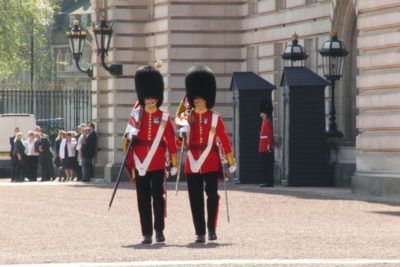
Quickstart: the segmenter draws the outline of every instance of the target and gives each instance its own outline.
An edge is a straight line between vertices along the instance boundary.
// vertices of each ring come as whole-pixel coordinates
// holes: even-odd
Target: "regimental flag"
[[[181,101],[178,107],[175,117],[175,124],[179,126],[183,126],[188,125],[189,118],[192,108],[190,104],[187,99],[187,98],[186,94]]]
[[[129,144],[129,141],[125,138],[129,133],[132,128],[136,128],[139,129],[140,127],[140,118],[142,111],[142,107],[139,102],[137,99],[129,117],[127,126],[125,132],[123,136],[123,150],[125,155]]]

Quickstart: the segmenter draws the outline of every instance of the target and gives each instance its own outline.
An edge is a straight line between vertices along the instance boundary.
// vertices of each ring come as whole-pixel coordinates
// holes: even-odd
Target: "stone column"
[[[358,2],[358,28],[359,32],[358,43],[358,66],[359,74],[357,78],[357,87],[359,92],[357,98],[357,106],[358,110],[357,123],[359,134],[357,138],[357,169],[352,181],[353,192],[369,195],[400,198],[400,72],[399,66],[400,58],[398,51],[400,47],[400,18],[397,11],[400,7],[400,2],[396,0],[364,0]]]
[[[134,84],[133,75],[138,66],[147,63],[148,59],[148,53],[145,47],[145,38],[143,34],[144,26],[148,18],[147,1],[135,0],[126,1],[122,0],[92,0],[91,4],[95,11],[93,15],[93,21],[98,21],[103,14],[107,19],[115,22],[109,52],[106,58],[107,65],[114,64],[123,64],[123,74],[120,76],[111,76],[100,64],[99,57],[96,57],[96,65],[94,73],[95,78],[92,83],[92,90],[96,92],[93,101],[93,116],[97,127],[98,139],[98,149],[95,166],[96,166],[96,177],[102,177],[109,182],[115,179],[123,159],[122,146],[122,135],[125,129],[129,113],[136,99],[134,92]]]

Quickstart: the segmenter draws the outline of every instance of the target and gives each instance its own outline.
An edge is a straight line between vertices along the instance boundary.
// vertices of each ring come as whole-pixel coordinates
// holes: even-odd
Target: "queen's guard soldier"
[[[143,244],[152,244],[153,222],[152,207],[154,212],[154,226],[157,242],[164,242],[165,238],[163,232],[165,225],[164,220],[166,209],[166,193],[163,187],[163,183],[166,178],[166,167],[168,164],[166,154],[168,150],[172,167],[170,171],[171,176],[176,175],[177,171],[177,151],[175,139],[175,132],[169,115],[159,109],[163,101],[163,97],[164,85],[162,76],[158,70],[151,66],[142,66],[136,71],[135,78],[135,83],[138,100],[140,105],[135,106],[132,110],[125,133],[126,138],[129,140],[134,139],[126,164],[130,171],[130,177],[131,181],[136,183],[138,204],[142,234],[143,234]]]
[[[274,155],[274,149],[273,151],[274,143],[273,129],[272,114],[273,109],[272,107],[272,103],[266,99],[263,99],[260,104],[260,116],[262,120],[261,128],[260,133],[259,150],[262,160],[263,171],[264,179],[265,183],[261,184],[260,187],[273,187],[274,183],[273,173]]]
[[[206,66],[193,66],[187,71],[185,79],[186,97],[192,108],[189,114],[187,124],[179,129],[179,135],[181,139],[186,141],[187,149],[186,162],[184,171],[187,176],[187,182],[191,209],[196,235],[195,243],[205,243],[206,225],[208,229],[208,240],[217,240],[216,230],[219,206],[218,179],[221,173],[221,162],[217,142],[220,142],[227,159],[229,166],[229,170],[232,174],[236,169],[236,166],[232,148],[222,120],[221,116],[210,109],[215,105],[216,91],[216,81],[212,70]],[[205,221],[204,200],[204,195],[203,191],[205,191],[207,198],[207,225]]]

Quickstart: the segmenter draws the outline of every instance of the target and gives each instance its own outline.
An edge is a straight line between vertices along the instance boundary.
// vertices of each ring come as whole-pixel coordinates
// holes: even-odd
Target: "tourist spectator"
[[[54,177],[54,170],[52,160],[53,155],[52,154],[50,150],[50,143],[46,135],[42,135],[40,131],[35,131],[34,133],[36,140],[35,145],[35,149],[39,154],[39,164],[41,168],[41,174],[42,176],[41,181],[50,181],[51,177]],[[37,129],[38,125],[35,129]]]
[[[85,139],[90,132],[90,128],[82,125],[82,130],[81,134],[77,140],[77,144],[76,148],[78,156],[77,157],[78,168],[76,168],[81,170],[81,179],[79,179],[79,175],[77,180],[82,180],[83,176],[82,156],[82,146]]]
[[[83,181],[88,183],[93,176],[94,171],[93,170],[93,160],[95,155],[96,149],[97,139],[97,135],[95,131],[95,126],[91,121],[88,125],[88,126],[90,130],[89,134],[85,137],[81,147],[82,157],[83,180]]]
[[[81,138],[83,130],[86,126],[85,124],[79,124],[81,125],[77,126],[77,134],[75,137],[76,141],[77,139],[76,154],[76,162],[77,162],[76,166],[76,170],[77,180],[80,181],[82,180],[82,169],[81,160],[81,156],[80,152],[81,144],[79,146],[79,139],[83,140]]]
[[[17,159],[16,166],[15,165],[14,181],[17,182],[22,182],[24,177],[24,168],[25,152],[25,148],[23,144],[23,136],[22,132],[18,132],[16,135],[14,142],[13,151],[13,157]]]
[[[66,138],[61,141],[60,145],[59,154],[61,161],[61,163],[65,173],[67,181],[72,181],[74,177],[74,170],[76,167],[76,156],[75,158],[76,150],[76,145],[77,143],[75,138],[74,137],[74,133],[70,131],[66,133]]]
[[[26,156],[25,169],[25,173],[29,181],[37,181],[38,158],[39,153],[35,151],[35,139],[34,132],[29,130],[28,135],[28,139],[24,141],[25,151]]]
[[[13,155],[14,149],[14,142],[16,138],[16,134],[21,131],[19,127],[15,127],[14,131],[14,135],[9,138],[10,144],[10,153],[9,153],[11,160],[11,181],[14,182],[15,182],[16,173],[16,169],[18,164],[18,159],[17,157]]]
[[[56,167],[57,172],[56,176],[58,177],[59,181],[62,181],[65,176],[64,171],[62,166],[61,161],[59,154],[60,146],[62,140],[65,139],[66,132],[63,130],[59,130],[58,135],[55,141],[55,157],[54,164]]]

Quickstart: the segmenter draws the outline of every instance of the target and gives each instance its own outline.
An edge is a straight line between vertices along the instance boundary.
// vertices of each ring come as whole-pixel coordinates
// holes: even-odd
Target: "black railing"
[[[56,134],[59,129],[70,130],[75,130],[77,125],[88,122],[92,120],[92,93],[89,87],[85,88],[68,88],[63,84],[55,84],[48,83],[44,84],[35,84],[32,90],[30,84],[21,85],[17,84],[12,85],[0,84],[0,114],[11,113],[27,113],[35,115],[38,125],[42,127],[43,131],[51,135]]]

